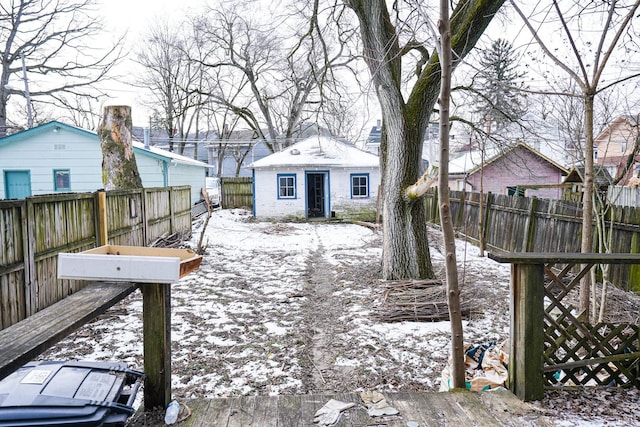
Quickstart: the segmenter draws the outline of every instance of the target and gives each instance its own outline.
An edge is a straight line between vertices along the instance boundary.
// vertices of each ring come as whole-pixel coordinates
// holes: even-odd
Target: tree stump
[[[103,110],[103,115],[98,128],[98,135],[100,139],[103,158],[102,169],[103,184],[106,191],[114,190],[143,188],[132,146],[132,129],[131,106],[106,106]]]

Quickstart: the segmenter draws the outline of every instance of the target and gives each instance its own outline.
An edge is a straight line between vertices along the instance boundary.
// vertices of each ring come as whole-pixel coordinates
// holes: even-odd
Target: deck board
[[[374,418],[368,415],[359,393],[338,393],[315,395],[245,396],[241,397],[208,399],[195,399],[184,402],[190,408],[191,416],[176,426],[181,427],[317,427],[313,422],[315,412],[331,399],[355,403],[355,406],[343,412],[336,427],[376,426],[395,427],[406,427],[408,421],[415,421],[420,426],[476,426],[483,427],[531,425],[544,426],[552,425],[549,421],[541,417],[533,405],[521,401],[509,391],[498,392],[414,393],[383,393],[388,402],[400,411],[400,415]],[[159,422],[153,423],[153,417],[145,417],[141,409],[128,423],[128,427],[147,427],[164,426]]]
[[[91,282],[82,289],[71,295],[19,322],[0,331],[0,379],[5,377],[36,357],[72,332],[104,312],[131,293],[137,289],[137,284],[125,283]]]
[[[283,395],[278,398],[277,424],[275,426],[285,425],[298,426],[304,425],[301,414],[301,396],[295,395]]]
[[[256,401],[256,396],[243,396],[236,399],[231,400],[229,421],[227,425],[229,427],[240,427],[250,425],[254,425],[254,417]]]

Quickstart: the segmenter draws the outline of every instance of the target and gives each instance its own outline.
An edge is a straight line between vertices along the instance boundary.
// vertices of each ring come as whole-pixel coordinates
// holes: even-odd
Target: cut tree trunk
[[[104,189],[108,191],[113,190],[142,188],[142,183],[134,154],[132,143],[132,129],[131,106],[106,106],[103,111],[103,115],[98,128],[98,134],[100,139],[103,158],[102,173]]]

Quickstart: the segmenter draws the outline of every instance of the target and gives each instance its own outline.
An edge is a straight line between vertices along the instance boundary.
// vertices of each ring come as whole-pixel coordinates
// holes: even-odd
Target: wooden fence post
[[[106,193],[103,191],[98,191],[97,195],[98,205],[98,246],[107,245],[108,243],[108,231],[107,214]]]
[[[511,391],[523,401],[540,400],[544,395],[543,361],[544,343],[544,264],[513,264],[512,266],[511,293],[510,306],[511,312],[509,369],[509,382]]]
[[[466,191],[464,188],[460,194],[458,211],[457,214],[456,219],[454,222],[454,227],[460,230],[464,230],[465,236],[467,231],[466,229],[466,225],[464,222],[464,213],[466,198]]]
[[[438,188],[435,188],[433,193],[432,214],[432,221],[435,223],[439,223],[439,195],[437,189]]]
[[[493,196],[491,192],[486,192],[486,201],[484,210],[483,215],[484,215],[483,222],[483,227],[482,231],[483,235],[484,248],[485,250],[488,242],[487,239],[488,234],[487,234],[491,224],[489,222],[491,216],[490,214],[492,206],[492,196]]]
[[[524,252],[529,252],[533,251],[535,231],[536,227],[536,219],[535,215],[537,210],[538,200],[536,197],[530,198],[529,212],[527,220],[525,227],[525,233]]]
[[[26,213],[23,217],[24,222],[23,226],[26,230],[26,239],[23,243],[25,247],[25,288],[26,314],[27,317],[32,315],[40,309],[39,304],[39,285],[36,279],[36,271],[34,255],[36,253],[35,228],[39,225],[36,221],[34,204],[31,198],[26,198],[24,208]]]
[[[174,233],[175,231],[175,207],[174,205],[175,201],[174,192],[174,188],[170,187],[168,195],[169,200],[170,212],[170,233]]]
[[[143,342],[144,371],[146,375],[144,385],[144,406],[146,412],[157,408],[165,409],[171,400],[171,289],[169,284],[143,284],[141,288],[143,295]]]

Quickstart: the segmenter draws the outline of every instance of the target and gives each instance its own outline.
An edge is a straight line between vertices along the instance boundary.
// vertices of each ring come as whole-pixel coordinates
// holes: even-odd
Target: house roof
[[[77,127],[56,121],[52,121],[42,125],[7,136],[0,139],[0,147],[4,145],[26,140],[46,132],[55,131],[60,129],[93,139],[100,142],[96,132],[90,131]],[[143,143],[134,140],[132,142],[134,153],[151,156],[163,161],[209,168],[208,164],[168,151],[153,147],[146,149]]]
[[[379,167],[379,157],[373,154],[359,149],[351,144],[340,141],[334,138],[316,135],[292,145],[280,152],[272,154],[266,157],[256,161],[249,165],[249,168],[257,169],[288,166],[305,167],[316,167],[320,166],[325,167]]]
[[[505,149],[493,148],[495,149],[486,150],[484,154],[479,150],[470,151],[464,152],[459,156],[450,160],[449,165],[449,174],[472,174],[484,167],[488,167],[487,166],[517,149],[524,149],[530,152],[534,155],[542,159],[558,169],[565,174],[569,172],[566,168],[545,156],[526,144],[521,142]],[[482,161],[484,157],[484,162]]]
[[[618,127],[626,124],[630,129],[635,128],[638,124],[639,115],[621,115],[614,120],[608,125],[607,125],[603,131],[594,138],[594,144],[597,146],[604,142],[608,141],[613,130]]]
[[[6,145],[25,140],[49,131],[55,131],[58,129],[64,129],[74,133],[89,137],[97,137],[97,133],[83,129],[56,121],[53,121],[28,129],[0,138],[0,146]]]

